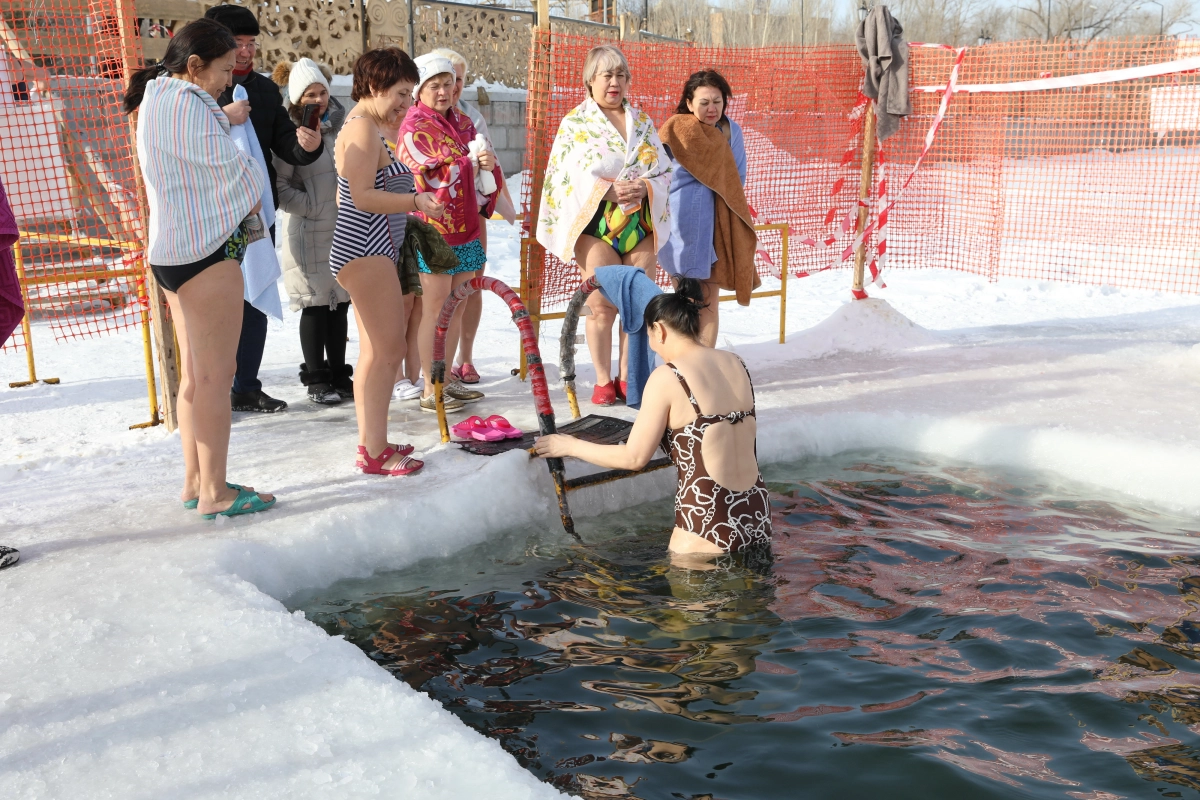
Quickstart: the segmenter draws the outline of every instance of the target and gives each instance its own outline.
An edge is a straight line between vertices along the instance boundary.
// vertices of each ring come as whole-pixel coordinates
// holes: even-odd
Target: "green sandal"
[[[244,514],[255,513],[267,510],[275,504],[277,498],[273,498],[269,501],[264,501],[259,498],[257,492],[240,487],[238,495],[229,508],[223,511],[200,515],[207,520],[214,520],[218,515],[229,517]]]
[[[190,500],[182,501],[184,509],[189,510],[193,510],[197,508],[199,498],[195,498]],[[243,487],[239,485],[226,482],[227,488],[235,489],[240,491]]]

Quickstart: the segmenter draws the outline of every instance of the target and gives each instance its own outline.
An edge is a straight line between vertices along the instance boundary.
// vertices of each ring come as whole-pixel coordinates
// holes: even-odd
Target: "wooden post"
[[[863,134],[863,154],[859,198],[861,203],[869,203],[873,178],[873,166],[875,157],[876,135],[876,103],[869,100]],[[867,241],[866,236],[856,249],[853,278],[853,291],[859,293],[863,292]],[[861,204],[858,210],[856,235],[862,232],[866,225],[869,214],[869,204]]]
[[[527,150],[531,172],[531,191],[530,204],[525,221],[527,233],[523,242],[521,272],[521,299],[530,315],[535,337],[540,336],[541,294],[541,274],[545,257],[543,248],[534,237],[540,209],[541,193],[549,153],[546,142],[549,123],[547,118],[551,88],[551,62],[552,44],[549,0],[537,0],[529,66],[526,131],[530,146]],[[527,373],[527,362],[523,351],[519,363],[519,377],[524,380]]]
[[[406,30],[408,50],[409,55],[415,58],[415,17],[414,4],[415,0],[407,0],[407,23]]]
[[[144,269],[145,291],[149,306],[149,321],[159,369],[162,419],[170,432],[177,428],[177,398],[179,387],[179,364],[177,354],[177,342],[165,297],[150,269],[145,247],[145,233],[148,225],[148,203],[136,150],[136,126],[137,112],[129,117],[132,167],[137,190],[139,213],[135,234],[143,245],[143,257],[140,261]],[[122,61],[127,83],[130,76],[141,64],[138,40],[131,34],[136,17],[132,0],[120,0],[118,25],[121,39]],[[148,382],[153,382],[152,370],[148,375]]]
[[[147,392],[150,411],[150,418],[148,422],[130,425],[131,430],[156,426],[163,423],[159,411],[154,368],[154,358],[151,340],[151,326],[149,310],[149,299],[146,293],[146,286],[145,275],[148,271],[144,254],[138,259],[143,271],[143,278],[137,281],[137,291],[141,312],[144,363],[147,380]]]
[[[786,333],[787,305],[787,295],[789,271],[788,266],[788,241],[789,227],[785,225],[781,232],[781,279],[779,344],[785,343]]]

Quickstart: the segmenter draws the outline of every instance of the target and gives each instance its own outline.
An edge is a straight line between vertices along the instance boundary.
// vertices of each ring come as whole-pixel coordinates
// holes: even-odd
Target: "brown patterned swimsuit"
[[[678,479],[675,503],[675,526],[699,536],[722,548],[726,552],[738,552],[747,548],[770,546],[772,531],[768,495],[761,473],[754,485],[746,490],[736,492],[719,484],[709,475],[702,457],[702,440],[708,427],[719,422],[740,423],[747,417],[755,417],[754,405],[749,411],[738,411],[725,415],[703,414],[686,381],[673,364],[668,363],[686,393],[697,418],[678,430],[668,428],[664,434],[663,447],[677,467]]]

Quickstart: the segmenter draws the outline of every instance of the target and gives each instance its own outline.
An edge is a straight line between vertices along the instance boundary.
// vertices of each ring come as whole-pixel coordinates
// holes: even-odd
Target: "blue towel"
[[[661,289],[639,268],[621,265],[596,268],[595,274],[602,293],[618,310],[623,331],[628,335],[628,367],[626,397],[626,406],[636,409],[640,406],[642,392],[654,367],[654,353],[649,349],[648,332],[643,325],[645,308],[652,298],[662,293]]]
[[[711,277],[712,266],[717,260],[714,238],[715,193],[695,178],[685,167],[673,160],[674,170],[667,203],[672,210],[670,234],[658,253],[658,261],[669,274],[705,281]],[[729,119],[731,146],[742,184],[746,181],[746,155],[742,128]],[[685,208],[687,213],[678,213]]]

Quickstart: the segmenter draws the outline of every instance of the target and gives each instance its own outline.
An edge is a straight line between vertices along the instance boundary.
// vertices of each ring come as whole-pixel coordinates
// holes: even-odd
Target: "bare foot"
[[[198,479],[193,483],[187,483],[181,493],[181,501],[185,502],[195,501],[199,499],[199,482]],[[243,486],[245,490],[253,491],[253,487],[249,486]]]

